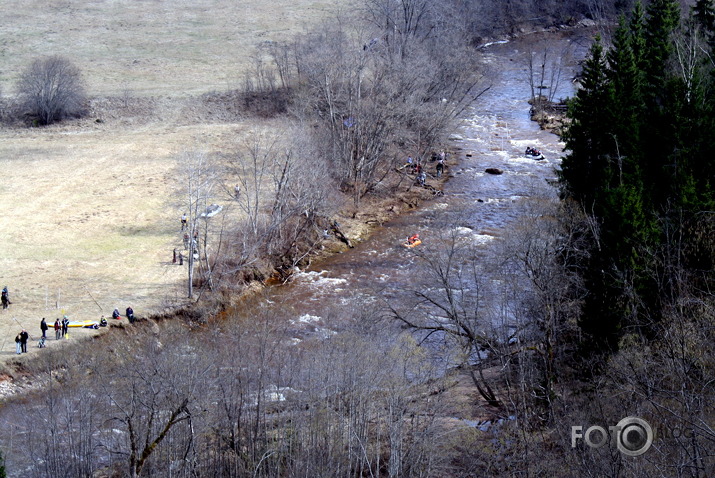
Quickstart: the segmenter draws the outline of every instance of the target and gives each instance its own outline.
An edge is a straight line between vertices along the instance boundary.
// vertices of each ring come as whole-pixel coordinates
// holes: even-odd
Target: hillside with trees
[[[646,463],[593,460],[593,476],[605,476],[610,466],[623,467],[624,472],[654,476],[708,476],[713,473],[712,386],[709,380],[713,367],[713,189],[714,174],[712,150],[713,96],[713,3],[699,0],[694,8],[681,10],[676,1],[656,0],[643,7],[639,2],[627,16],[622,16],[608,48],[596,37],[583,71],[582,86],[571,103],[572,122],[565,135],[567,152],[562,164],[561,187],[563,201],[576,203],[587,225],[585,253],[568,265],[581,276],[585,291],[578,324],[585,336],[581,345],[582,373],[588,374],[596,404],[604,399],[598,395],[618,394],[627,406],[661,427],[661,449]],[[668,436],[668,428],[688,431],[688,438]]]

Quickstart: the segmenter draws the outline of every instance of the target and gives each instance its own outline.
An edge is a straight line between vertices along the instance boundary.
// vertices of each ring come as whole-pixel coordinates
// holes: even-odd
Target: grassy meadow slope
[[[175,172],[175,156],[182,150],[231,151],[240,133],[253,125],[236,114],[223,114],[222,106],[208,106],[197,99],[198,94],[229,89],[240,84],[242,70],[249,64],[253,47],[264,41],[285,39],[327,16],[332,9],[332,1],[295,0],[279,2],[216,0],[171,1],[73,1],[7,0],[0,8],[0,91],[8,100],[14,93],[14,83],[21,69],[43,53],[67,56],[83,72],[91,102],[90,117],[42,128],[0,127],[0,209],[1,253],[0,258],[0,286],[8,285],[13,305],[0,312],[0,361],[15,358],[13,337],[23,325],[36,340],[41,316],[50,322],[65,312],[73,320],[95,319],[131,304],[140,317],[182,304],[186,270],[172,263],[172,249],[181,245],[176,191],[180,181]],[[277,127],[266,121],[261,127]],[[37,352],[34,341],[29,350]]]
[[[143,0],[108,0],[86,1],[52,0],[7,0],[2,2],[0,24],[0,51],[2,62],[0,69],[0,86],[6,95],[11,90],[19,71],[40,54],[58,54],[68,57],[84,72],[91,95],[115,95],[128,91],[136,95],[183,94],[229,89],[238,86],[243,69],[250,65],[250,55],[254,46],[262,42],[286,39],[314,24],[332,8],[333,0],[301,0],[269,2],[258,0]]]

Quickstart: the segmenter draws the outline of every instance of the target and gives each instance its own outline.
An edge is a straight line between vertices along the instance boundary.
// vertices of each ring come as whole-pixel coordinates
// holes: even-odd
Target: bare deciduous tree
[[[199,151],[183,152],[178,158],[178,170],[177,177],[183,179],[179,192],[183,210],[187,215],[187,230],[183,232],[187,234],[188,264],[187,297],[192,299],[194,284],[194,272],[197,261],[203,264],[205,273],[203,279],[212,287],[212,263],[209,259],[208,251],[209,233],[209,219],[207,215],[208,208],[218,193],[218,188],[220,184],[218,169],[211,157],[205,152]]]
[[[85,106],[86,96],[80,71],[69,59],[59,56],[53,56],[36,60],[22,73],[17,84],[17,88],[20,99],[20,103],[26,112],[37,120],[40,124],[47,125],[64,118],[79,115]]]
[[[534,426],[554,423],[559,393],[555,385],[564,378],[578,346],[579,336],[577,322],[583,291],[582,283],[574,267],[585,250],[584,243],[588,237],[584,220],[574,204],[560,203],[553,198],[533,198],[523,209],[519,219],[505,238],[498,243],[499,275],[510,290],[513,324],[513,343],[508,352],[509,359],[504,362],[504,369],[511,373],[508,379],[516,394],[510,402],[515,405],[522,421]]]
[[[396,319],[420,334],[423,340],[442,340],[454,343],[458,349],[457,363],[466,367],[470,372],[472,379],[480,394],[490,405],[501,407],[502,403],[490,381],[484,375],[486,364],[482,351],[498,353],[499,339],[494,333],[494,315],[489,311],[493,306],[494,299],[486,299],[486,276],[478,259],[470,245],[460,238],[452,226],[447,236],[440,241],[446,247],[419,253],[423,263],[422,272],[416,275],[421,278],[418,288],[412,291],[415,301],[407,307],[390,307]]]
[[[195,343],[187,340],[173,342],[172,347],[164,348],[157,336],[148,336],[129,348],[137,359],[121,364],[106,364],[106,370],[112,373],[110,380],[102,381],[98,388],[102,389],[107,400],[106,423],[121,433],[106,434],[104,443],[113,453],[125,458],[129,477],[141,476],[142,470],[149,467],[151,458],[161,450],[162,443],[181,428],[185,429],[181,436],[173,445],[178,455],[186,457],[193,447],[192,419],[199,399],[203,391],[201,385],[208,366]],[[124,346],[117,353],[130,352]]]
[[[313,250],[320,236],[317,229],[318,221],[331,215],[336,203],[336,191],[330,178],[325,175],[326,168],[323,159],[317,155],[303,133],[297,130],[291,130],[285,135],[250,134],[241,145],[238,155],[229,162],[230,173],[238,183],[234,189],[234,200],[243,214],[243,219],[235,231],[237,262],[239,267],[246,268],[265,260],[273,261],[277,267],[288,269],[295,265]]]
[[[557,99],[557,95],[562,84],[563,65],[567,63],[572,51],[567,48],[557,54],[545,49],[541,52],[530,51],[527,61],[528,66],[529,82],[531,93],[532,117],[536,117],[551,108]]]

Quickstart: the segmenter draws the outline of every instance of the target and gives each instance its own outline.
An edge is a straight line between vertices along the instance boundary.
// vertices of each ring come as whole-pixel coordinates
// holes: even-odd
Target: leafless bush
[[[472,379],[482,399],[501,415],[517,417],[524,439],[533,439],[530,433],[556,423],[563,403],[559,383],[573,379],[573,366],[579,343],[577,320],[583,287],[573,267],[588,235],[582,216],[567,207],[562,207],[553,199],[535,200],[520,214],[522,218],[503,239],[496,240],[486,251],[475,249],[466,236],[454,227],[454,217],[442,229],[447,233],[438,241],[431,241],[441,246],[422,249],[418,254],[423,264],[414,283],[413,298],[403,296],[392,309],[394,317],[427,343],[442,342],[453,347],[454,365],[460,365],[471,373]],[[496,366],[500,373],[488,373],[491,366]],[[519,457],[527,464],[529,456]]]
[[[244,74],[243,87],[241,92],[243,105],[245,109],[261,117],[270,117],[287,112],[293,98],[293,86],[289,82],[289,68],[285,46],[269,45],[262,48],[252,57],[253,63],[253,68]]]
[[[66,58],[59,56],[53,56],[36,60],[21,74],[17,86],[20,102],[24,112],[40,124],[47,125],[65,118],[78,116],[82,114],[85,107],[86,97],[80,70]]]
[[[226,185],[225,189],[233,196],[233,202],[242,212],[242,221],[233,228],[234,267],[247,270],[266,262],[282,270],[288,270],[303,260],[314,250],[322,236],[319,224],[332,215],[340,199],[331,181],[326,176],[327,167],[300,129],[291,129],[283,135],[269,135],[256,132],[249,135],[241,145],[237,155],[230,160],[229,175],[236,180],[235,186]]]

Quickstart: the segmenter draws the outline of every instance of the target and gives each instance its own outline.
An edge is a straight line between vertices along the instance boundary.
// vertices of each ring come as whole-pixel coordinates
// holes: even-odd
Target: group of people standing
[[[27,353],[27,342],[29,338],[28,332],[23,328],[22,331],[17,335],[15,339],[16,345],[16,354]]]
[[[68,334],[69,318],[65,315],[62,319],[58,318],[54,321],[55,339],[58,340],[65,338]],[[27,353],[27,343],[30,337],[26,329],[24,329],[15,337],[16,347],[16,354]],[[44,347],[47,338],[46,334],[49,329],[49,325],[47,323],[46,318],[43,317],[40,322],[40,329],[42,334],[39,341],[39,347]]]
[[[67,315],[64,315],[62,319],[57,318],[54,323],[55,339],[58,340],[67,338],[70,321]],[[27,353],[27,343],[31,336],[24,327],[15,337],[16,349],[16,354]],[[41,336],[38,343],[40,348],[44,347],[47,336],[47,332],[50,328],[45,317],[43,317],[40,322]],[[130,323],[134,324],[135,320],[134,309],[130,306],[126,308],[125,314]],[[119,310],[115,308],[112,315],[114,319],[120,319],[121,317]],[[106,320],[102,317],[100,325],[107,326]]]
[[[416,175],[416,184],[423,186],[425,185],[427,174],[420,160],[416,161],[409,155],[404,166],[407,167],[412,173]],[[444,172],[447,156],[447,154],[443,149],[439,154],[435,153],[432,154],[431,162],[436,162],[435,171],[435,177],[440,178]]]
[[[55,336],[56,340],[60,339],[65,338],[68,333],[69,320],[66,314],[61,320],[58,318],[56,319],[54,324]],[[43,337],[45,337],[46,330],[43,330]],[[43,317],[43,321],[45,320]]]

